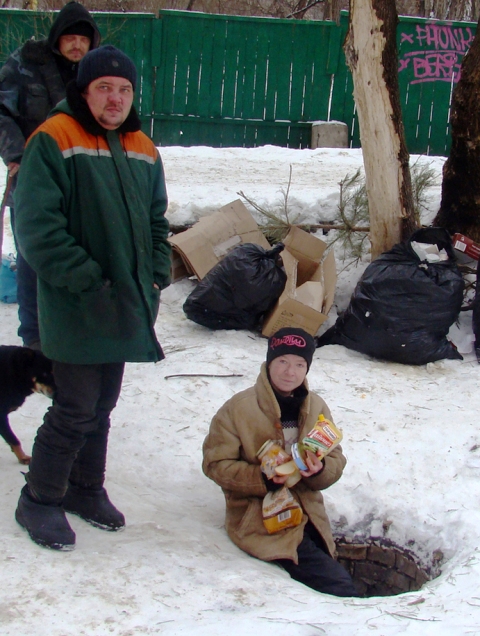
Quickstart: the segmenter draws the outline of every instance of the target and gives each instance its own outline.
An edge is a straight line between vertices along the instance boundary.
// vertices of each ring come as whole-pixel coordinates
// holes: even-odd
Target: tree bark
[[[340,17],[340,0],[325,0],[324,5],[324,11],[323,20],[330,20],[339,23]]]
[[[399,95],[396,41],[396,29],[398,18],[394,0],[350,0],[350,23],[345,45],[345,55],[353,77],[355,101],[358,115],[371,227],[370,238],[373,259],[399,242],[409,237],[416,226],[409,163],[409,155],[406,147]]]
[[[480,87],[480,43],[479,24],[476,37],[462,62],[460,79],[454,91],[451,115],[451,150],[443,169],[442,195],[440,208],[432,224],[448,229],[451,234],[459,232],[468,236],[476,242],[480,241]]]

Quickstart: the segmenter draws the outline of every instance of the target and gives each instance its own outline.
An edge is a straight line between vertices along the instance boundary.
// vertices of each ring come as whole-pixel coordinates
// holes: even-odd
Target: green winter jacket
[[[21,251],[38,276],[38,301],[40,334],[43,352],[53,360],[74,364],[90,364],[135,361],[157,361],[164,357],[154,331],[160,296],[154,282],[162,289],[169,284],[170,262],[170,247],[167,239],[168,223],[165,217],[167,201],[162,162],[152,141],[139,130],[140,123],[133,108],[127,120],[116,131],[107,131],[96,123],[83,99],[74,91],[74,97],[59,103],[48,120],[37,129],[28,141],[22,162],[15,196],[16,228]]]

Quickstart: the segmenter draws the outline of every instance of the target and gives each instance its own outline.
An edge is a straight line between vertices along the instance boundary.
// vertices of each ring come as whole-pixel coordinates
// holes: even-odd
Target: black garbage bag
[[[285,248],[281,242],[269,251],[258,245],[249,243],[236,247],[221,261],[213,267],[187,298],[183,306],[184,312],[190,320],[212,329],[254,329],[260,322],[263,315],[272,307],[283,291],[286,281],[286,275],[278,254]]]
[[[463,301],[464,281],[458,268],[450,236],[444,228],[425,228],[414,232],[410,239],[393,247],[370,264],[357,284],[348,307],[338,318],[335,324],[317,340],[317,346],[339,344],[377,358],[407,364],[420,365],[442,359],[463,359],[454,346],[446,337],[450,327],[458,317]],[[412,241],[437,245],[439,250],[445,249],[449,257],[446,261],[433,262],[421,261],[411,245]]]
[[[473,332],[475,337],[475,341],[474,346],[477,359],[480,365],[480,259],[477,264],[475,296],[472,308],[472,322]]]

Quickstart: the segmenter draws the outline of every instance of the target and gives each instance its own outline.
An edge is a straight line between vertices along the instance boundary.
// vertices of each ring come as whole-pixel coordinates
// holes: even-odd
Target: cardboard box
[[[271,247],[252,216],[241,200],[235,200],[209,216],[203,217],[191,228],[168,239],[172,246],[172,282],[194,275],[200,280],[232,249],[238,245],[246,243],[253,243],[261,246],[268,250]]]
[[[475,260],[479,260],[480,254],[480,245],[479,245],[469,238],[461,234],[455,233],[452,238],[454,248],[459,251],[469,256]]]
[[[294,226],[283,242],[286,248],[281,254],[287,275],[287,280],[285,288],[274,308],[264,320],[262,334],[269,337],[279,329],[288,326],[302,328],[313,336],[327,318],[330,309],[333,303],[337,278],[335,259],[333,249],[324,257],[328,246],[324,241]]]

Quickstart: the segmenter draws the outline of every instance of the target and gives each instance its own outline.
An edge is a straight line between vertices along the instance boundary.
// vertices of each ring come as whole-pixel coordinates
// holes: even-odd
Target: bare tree
[[[325,0],[298,0],[294,4],[293,10],[288,15],[284,16],[288,18],[304,19],[308,11],[313,8],[321,4],[324,4]]]
[[[431,11],[436,18],[444,20],[472,20],[472,10],[475,11],[474,0],[436,0],[436,2],[431,2],[432,6]]]
[[[480,97],[480,31],[477,30],[477,35],[462,62],[460,79],[454,91],[451,116],[451,150],[443,169],[442,196],[440,209],[433,223],[449,230],[450,233],[461,232],[476,241],[480,241],[480,114],[478,105]]]
[[[366,185],[370,214],[370,236],[373,258],[409,236],[416,227],[409,163],[409,155],[406,147],[399,95],[396,42],[396,28],[398,19],[394,0],[350,0],[350,21],[345,47],[346,59],[353,76],[355,101],[357,109],[364,160]]]
[[[342,8],[340,0],[325,0],[324,5],[324,9],[323,20],[330,20],[338,22],[339,21],[340,13],[341,8]]]
[[[83,4],[91,11],[118,11],[157,12],[162,9],[184,10],[223,14],[300,19],[323,20],[337,20],[340,10],[348,9],[349,0],[186,0],[83,0]],[[475,21],[479,19],[480,0],[396,0],[397,12],[402,15],[435,18],[445,20],[466,20]],[[66,0],[36,0],[39,10],[61,9]],[[1,5],[17,8],[32,8],[33,0],[0,0]]]

